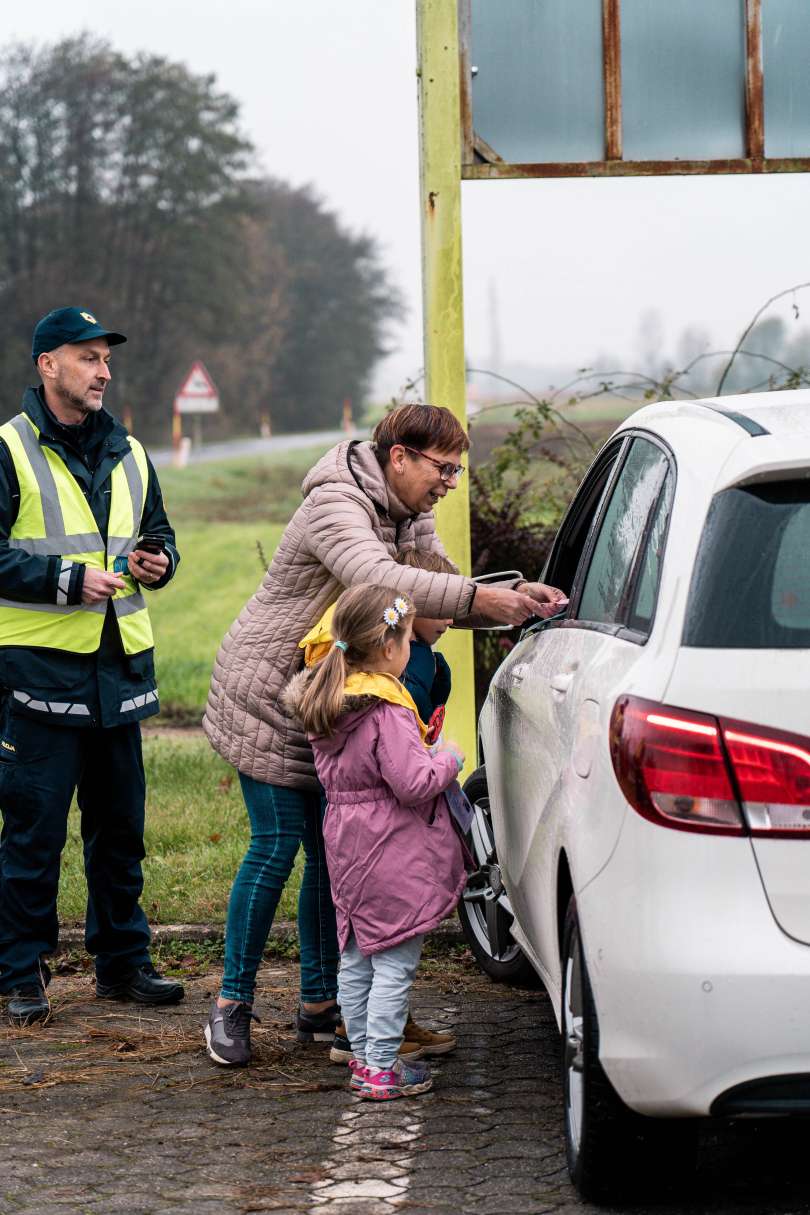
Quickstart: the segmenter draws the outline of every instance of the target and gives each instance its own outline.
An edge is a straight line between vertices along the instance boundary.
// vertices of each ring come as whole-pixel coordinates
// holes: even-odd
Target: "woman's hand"
[[[545,619],[557,614],[565,608],[569,601],[567,596],[559,589],[540,582],[525,582],[518,584],[520,592],[530,596],[536,602],[535,614]]]
[[[476,590],[473,608],[475,615],[480,614],[496,623],[515,626],[523,624],[526,619],[538,614],[538,601],[525,591],[512,590],[494,585],[479,585]],[[524,584],[528,586],[541,584]]]

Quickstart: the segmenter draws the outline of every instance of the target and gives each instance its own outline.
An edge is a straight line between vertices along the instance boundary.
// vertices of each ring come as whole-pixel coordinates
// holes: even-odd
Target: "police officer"
[[[4,825],[0,845],[0,993],[8,997],[7,1012],[12,1023],[25,1024],[49,1015],[47,956],[58,943],[57,895],[61,855],[73,793],[78,791],[87,885],[86,947],[95,956],[96,995],[158,1005],[182,1000],[183,986],[156,974],[149,955],[150,931],[141,906],[145,786],[139,722],[159,710],[153,663],[153,639],[144,589],[155,590],[171,580],[179,560],[155,471],[144,449],[101,405],[110,377],[110,348],[127,339],[102,327],[89,311],[69,306],[50,312],[34,328],[32,356],[42,384],[25,392],[20,413],[0,428],[0,804]]]

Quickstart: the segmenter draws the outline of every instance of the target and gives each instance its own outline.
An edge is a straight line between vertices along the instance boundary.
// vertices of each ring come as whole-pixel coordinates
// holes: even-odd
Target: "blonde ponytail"
[[[341,648],[334,646],[317,665],[295,712],[307,732],[314,736],[331,735],[342,708],[344,685],[347,673],[346,656]]]

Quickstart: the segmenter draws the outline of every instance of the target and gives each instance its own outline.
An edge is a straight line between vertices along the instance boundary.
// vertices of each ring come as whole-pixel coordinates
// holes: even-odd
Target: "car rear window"
[[[683,643],[694,647],[773,649],[810,648],[810,479],[734,488],[716,494],[709,510],[692,578]]]

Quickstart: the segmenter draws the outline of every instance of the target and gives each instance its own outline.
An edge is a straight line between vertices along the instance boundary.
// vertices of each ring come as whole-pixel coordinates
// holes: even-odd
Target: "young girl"
[[[304,726],[312,744],[318,776],[327,796],[324,839],[337,920],[340,951],[339,1002],[353,1053],[351,1087],[360,1097],[382,1100],[423,1092],[433,1084],[425,1064],[404,1062],[398,1055],[408,1010],[409,993],[419,961],[424,935],[453,911],[466,881],[461,841],[454,829],[443,792],[457,777],[464,758],[452,743],[431,755],[423,741],[424,729],[411,696],[398,679],[408,662],[414,609],[408,600],[385,588],[361,584],[341,594],[332,619],[333,648],[315,667],[298,675],[289,686],[284,702]]]

